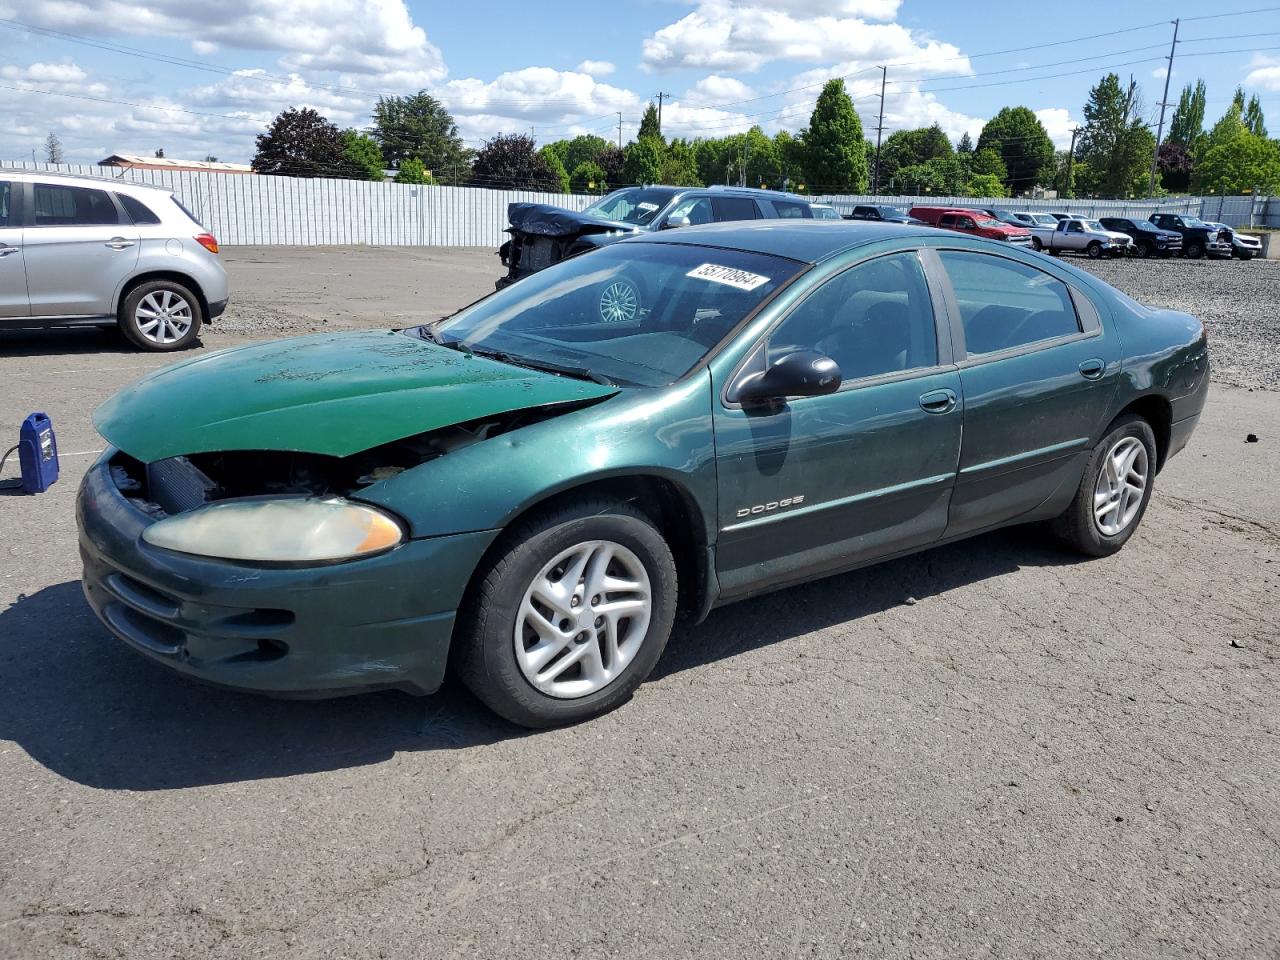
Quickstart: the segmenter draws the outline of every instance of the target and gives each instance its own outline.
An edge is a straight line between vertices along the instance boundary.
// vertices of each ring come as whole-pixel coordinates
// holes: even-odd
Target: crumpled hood
[[[171,365],[134,382],[94,411],[94,425],[108,442],[144,463],[184,454],[233,450],[280,450],[346,456],[383,444],[457,423],[518,410],[601,399],[617,392],[617,388],[510,365],[445,348],[406,334],[383,331],[308,336],[224,350]]]
[[[594,232],[622,231],[630,233],[637,232],[633,225],[601,219],[575,211],[546,204],[526,203],[512,203],[508,205],[509,231],[517,231],[532,235],[557,237]]]

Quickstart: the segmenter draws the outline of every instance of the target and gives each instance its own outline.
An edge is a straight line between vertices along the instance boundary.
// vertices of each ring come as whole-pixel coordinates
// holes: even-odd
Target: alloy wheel
[[[194,321],[194,314],[190,303],[182,296],[170,290],[156,290],[143,297],[136,307],[134,321],[139,334],[147,340],[160,345],[169,345],[181,340],[190,330]]]
[[[629,322],[635,320],[639,309],[639,294],[634,284],[625,278],[611,282],[605,287],[600,296],[599,303],[599,314],[602,321],[609,322]]]
[[[1095,487],[1093,506],[1094,520],[1098,530],[1105,536],[1117,536],[1131,524],[1141,508],[1148,481],[1149,461],[1146,447],[1137,437],[1127,436],[1117,441],[1106,454]]]
[[[652,588],[647,570],[634,552],[619,543],[594,539],[568,548],[544,566],[528,587],[517,614],[513,639],[517,663],[525,679],[542,693],[562,700],[589,696],[616,680],[633,660],[645,641],[653,609]]]

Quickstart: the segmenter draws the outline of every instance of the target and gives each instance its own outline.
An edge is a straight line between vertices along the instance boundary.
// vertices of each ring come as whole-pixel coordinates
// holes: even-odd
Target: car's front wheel
[[[165,352],[183,349],[191,345],[197,338],[203,319],[200,301],[190,289],[176,282],[165,280],[143,282],[129,292],[122,302],[118,317],[118,323],[125,337],[136,346],[144,350]]]
[[[1185,248],[1185,256],[1192,259],[1200,259],[1204,257],[1205,253],[1205,246],[1201,241],[1193,240],[1188,243]]]
[[[620,501],[593,500],[546,512],[510,530],[478,574],[459,626],[454,661],[458,674],[475,695],[497,713],[516,724],[537,728],[573,723],[607,712],[628,699],[657,663],[670,635],[677,602],[677,574],[669,546],[645,514]]]
[[[1136,415],[1126,415],[1117,419],[1093,450],[1072,503],[1051,525],[1054,533],[1067,545],[1084,554],[1097,557],[1110,555],[1122,548],[1141,522],[1152,493],[1156,461],[1155,435],[1146,420]]]
[[[1033,237],[1031,242],[1034,250],[1038,252],[1043,250],[1043,244],[1041,240],[1037,237]]]
[[[1242,261],[1248,261],[1252,259],[1253,255],[1252,251],[1244,251],[1237,254],[1238,258]]]
[[[1093,241],[1088,244],[1086,251],[1088,258],[1093,259],[1098,259],[1102,256],[1103,250],[1099,241]]]

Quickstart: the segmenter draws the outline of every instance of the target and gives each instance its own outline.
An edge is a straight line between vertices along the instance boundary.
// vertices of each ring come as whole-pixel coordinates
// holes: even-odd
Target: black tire
[[[1154,433],[1146,420],[1136,415],[1128,414],[1116,419],[1093,450],[1085,469],[1075,496],[1067,509],[1050,523],[1051,532],[1066,546],[1087,556],[1102,557],[1113,554],[1121,549],[1141,523],[1152,494],[1157,462],[1157,453]],[[1138,439],[1145,447],[1147,460],[1146,482],[1137,512],[1123,529],[1111,536],[1104,534],[1094,519],[1094,493],[1108,453],[1127,436]]]
[[[1248,261],[1252,259],[1254,255],[1251,251],[1247,251],[1237,254],[1241,261]]]
[[[1141,240],[1136,247],[1137,256],[1142,259],[1150,258],[1154,252],[1154,248],[1151,242],[1147,240]]]
[[[1041,240],[1037,237],[1033,237],[1031,243],[1032,241],[1032,246],[1035,251],[1039,252],[1043,250],[1043,244]]]
[[[1159,259],[1171,259],[1173,255],[1173,251],[1169,250],[1163,250],[1159,252]]]
[[[455,672],[471,691],[494,712],[516,724],[532,728],[543,728],[579,722],[609,711],[626,701],[654,668],[670,636],[677,605],[677,572],[668,544],[645,514],[620,500],[597,499],[551,509],[513,527],[504,536],[475,577],[457,629],[452,661]],[[608,540],[625,547],[643,564],[652,593],[649,622],[638,650],[616,678],[592,693],[573,699],[560,699],[538,690],[522,671],[514,651],[517,616],[529,586],[560,553],[591,540]]]
[[[1200,259],[1204,257],[1205,253],[1205,247],[1202,241],[1196,240],[1191,240],[1186,245],[1184,252],[1185,256],[1191,259]]]
[[[1092,241],[1088,245],[1085,252],[1089,259],[1098,259],[1102,256],[1103,250],[1100,242],[1096,241]]]
[[[176,282],[167,280],[145,281],[134,288],[122,299],[117,318],[118,325],[124,336],[139,349],[156,352],[170,352],[188,348],[197,340],[204,318],[200,300],[190,288]],[[146,319],[139,311],[151,310],[151,305],[168,302],[174,311],[173,318],[187,318],[184,331],[172,340],[166,340],[164,334],[146,330]],[[159,329],[173,329],[163,326]],[[182,304],[181,310],[176,306]]]
[[[1049,249],[1050,256],[1057,257],[1061,256],[1062,251],[1058,249]]]

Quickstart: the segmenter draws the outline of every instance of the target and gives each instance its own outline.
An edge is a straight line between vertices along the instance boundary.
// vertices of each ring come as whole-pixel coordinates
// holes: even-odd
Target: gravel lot
[[[387,694],[324,702],[274,701],[194,686],[131,654],[96,625],[81,597],[72,505],[76,482],[100,445],[86,413],[121,386],[168,360],[126,351],[110,333],[0,334],[0,425],[40,408],[53,415],[64,456],[62,481],[43,497],[0,496],[0,957],[25,958],[780,957],[1259,958],[1280,956],[1280,739],[1275,708],[1280,669],[1280,395],[1277,391],[1276,263],[1100,263],[1090,267],[1142,300],[1190,309],[1212,322],[1216,385],[1193,445],[1161,474],[1144,526],[1119,556],[1085,563],[1055,551],[1033,530],[1012,530],[722,609],[700,627],[680,627],[652,680],[619,712],[572,729],[529,734],[496,721],[455,686],[427,700]],[[489,250],[228,250],[236,306],[205,338],[206,349],[311,330],[406,323],[436,316],[490,290],[498,265]]]

